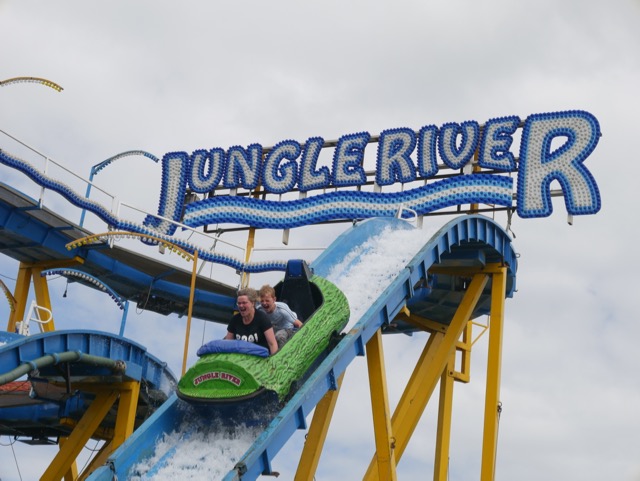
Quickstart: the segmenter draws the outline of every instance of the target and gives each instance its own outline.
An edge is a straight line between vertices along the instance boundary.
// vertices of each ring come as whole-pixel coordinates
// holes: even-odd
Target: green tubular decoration
[[[337,287],[322,277],[314,275],[310,280],[322,291],[323,303],[304,324],[302,328],[275,355],[264,358],[245,354],[231,353],[210,354],[203,356],[187,371],[178,384],[178,390],[186,398],[216,401],[231,401],[235,399],[250,397],[264,389],[275,392],[281,402],[288,393],[292,384],[302,378],[319,355],[328,348],[333,333],[340,333],[349,320],[349,308],[347,299]]]

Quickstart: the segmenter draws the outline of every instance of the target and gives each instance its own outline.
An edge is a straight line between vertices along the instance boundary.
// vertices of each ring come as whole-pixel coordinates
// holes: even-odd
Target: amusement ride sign
[[[367,132],[345,134],[332,145],[333,153],[331,165],[319,165],[320,152],[328,144],[320,137],[311,137],[303,144],[293,140],[284,140],[267,150],[257,143],[244,147],[202,149],[191,152],[169,152],[162,159],[162,182],[157,216],[148,215],[141,224],[120,219],[107,208],[41,172],[25,161],[0,150],[0,162],[23,172],[43,187],[56,191],[74,204],[95,214],[113,228],[146,234],[173,236],[178,222],[194,228],[210,224],[233,223],[262,228],[284,229],[341,219],[360,219],[394,215],[403,208],[420,215],[463,204],[489,204],[515,210],[521,218],[546,217],[552,212],[550,183],[557,181],[561,187],[568,215],[594,214],[600,210],[601,204],[598,186],[584,162],[597,145],[601,134],[598,120],[587,111],[573,110],[529,115],[523,122],[517,115],[494,118],[481,125],[475,121],[424,126],[417,131],[407,128],[394,128],[384,131],[375,139]],[[366,150],[377,139],[373,192],[360,189],[368,180],[363,166]],[[259,187],[276,200],[249,195],[233,195],[241,188],[252,194]],[[518,158],[511,150],[516,132],[521,127]],[[205,194],[204,199],[185,204],[186,193]],[[278,196],[296,190],[300,192],[299,199],[279,200]],[[382,192],[382,186],[403,185],[400,191]],[[439,175],[441,168],[453,171],[448,175]],[[219,195],[220,189],[230,189],[227,195]],[[413,188],[417,180],[423,180],[423,184]]]
[[[557,180],[562,188],[568,213],[572,215],[593,214],[600,210],[600,196],[595,180],[583,163],[596,146],[600,136],[599,125],[595,117],[583,110],[530,115],[523,123],[516,115],[488,120],[481,129],[477,121],[424,126],[417,132],[407,128],[398,128],[382,131],[377,142],[375,182],[378,187],[434,177],[439,172],[438,159],[446,167],[457,170],[470,165],[476,152],[478,169],[468,175],[454,175],[413,189],[388,193],[338,189],[362,186],[367,180],[363,166],[364,154],[372,136],[366,132],[344,135],[338,140],[334,149],[332,167],[316,165],[325,140],[312,136],[303,145],[291,139],[280,142],[264,154],[260,144],[238,147],[167,153],[163,159],[163,180],[158,215],[195,227],[216,223],[235,223],[267,228],[290,228],[329,220],[363,218],[393,215],[401,206],[411,209],[420,215],[454,205],[478,203],[512,206],[514,195],[511,173],[517,172],[517,211],[520,217],[545,217],[552,212],[550,182]],[[334,191],[294,200],[281,201],[265,200],[248,196],[215,195],[183,206],[187,188],[196,193],[206,194],[219,187],[252,190],[260,185],[266,193],[281,194],[297,189],[304,193],[331,187]],[[144,224],[170,235],[176,229],[174,224],[149,216]],[[515,132],[523,124],[518,162],[510,150]],[[562,145],[552,150],[553,141]]]

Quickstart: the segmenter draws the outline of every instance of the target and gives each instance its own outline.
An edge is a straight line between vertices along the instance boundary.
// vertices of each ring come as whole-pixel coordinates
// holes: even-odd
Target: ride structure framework
[[[433,479],[446,480],[452,413],[453,381],[469,382],[473,324],[478,316],[490,314],[488,363],[481,480],[494,479],[499,408],[500,366],[504,298],[513,295],[517,260],[507,233],[491,219],[476,215],[463,215],[446,224],[421,250],[334,349],[274,419],[225,479],[255,479],[262,474],[273,473],[270,462],[294,431],[306,427],[306,417],[315,409],[295,479],[313,479],[336,402],[344,372],[355,357],[367,355],[376,450],[363,479],[396,479],[396,467],[427,404],[431,402],[436,386],[440,383],[438,425]],[[171,385],[171,376],[165,372],[163,381],[152,381],[143,376],[127,375],[114,384],[115,372],[98,372],[98,367],[76,374],[74,360],[56,361],[69,375],[39,369],[38,378],[82,392],[89,401],[74,423],[61,419],[49,432],[60,440],[61,450],[41,479],[112,479],[114,474],[126,477],[126,471],[138,457],[133,453],[146,453],[161,433],[176,427],[175,396],[167,392],[168,399],[149,416],[151,403],[133,400],[141,385]],[[21,264],[14,296],[16,313],[25,312],[30,280],[34,285],[38,303],[53,312],[44,277],[37,274],[46,269],[70,264],[113,286],[128,280],[129,298],[136,299],[135,289],[145,289],[169,275],[156,275],[161,266],[157,262],[135,257],[136,263],[124,262],[132,254],[117,248],[87,246],[71,252],[64,246],[89,234],[66,222],[44,208],[25,209],[9,203],[28,199],[6,188],[2,195],[3,243],[17,246],[10,252]],[[391,413],[387,393],[382,334],[388,332],[409,332],[417,330],[427,331],[430,335],[395,411]],[[382,230],[383,226],[405,221],[389,218],[358,223],[346,231],[310,265],[321,276],[364,241]],[[153,294],[183,307],[189,294],[189,276],[165,265],[175,278]],[[77,474],[74,464],[75,456],[89,438],[106,439],[109,445],[83,473]],[[2,346],[3,360],[12,357],[16,367],[34,362],[36,354],[19,351],[12,341]],[[58,332],[47,328],[42,334],[18,339],[24,346],[37,345]],[[232,299],[230,288],[217,310],[231,309]],[[38,436],[21,426],[3,434]],[[198,278],[194,298],[199,299],[211,283],[202,288]],[[136,343],[116,335],[113,342],[132,346]],[[6,327],[9,333],[21,316],[15,313]],[[104,353],[103,358],[123,357],[116,351]],[[43,355],[60,354],[47,347],[41,349]],[[461,368],[456,368],[456,352],[460,352]],[[90,339],[92,334],[79,332],[80,339]],[[136,430],[130,421],[138,414]],[[91,386],[80,378],[92,377]],[[24,405],[24,413],[37,408]],[[34,382],[37,374],[30,370]],[[40,245],[35,239],[46,239]],[[146,360],[155,360],[149,353]]]
[[[126,206],[96,187],[94,199],[48,174],[49,157],[42,170],[2,149],[0,165],[24,173],[42,193],[37,201],[12,186],[0,185],[0,250],[20,264],[13,291],[2,283],[10,311],[0,347],[1,374],[0,433],[25,441],[57,443],[60,449],[40,479],[110,481],[129,477],[134,464],[149,460],[160,437],[179,429],[196,430],[195,423],[185,423],[183,403],[175,394],[176,378],[166,364],[124,334],[124,315],[119,334],[79,330],[57,331],[46,275],[54,272],[72,282],[108,293],[120,308],[134,301],[139,309],[187,318],[183,367],[185,371],[191,317],[225,324],[234,311],[236,288],[197,271],[196,261],[233,269],[241,287],[249,284],[249,275],[285,270],[291,258],[254,262],[257,229],[281,229],[287,245],[291,229],[313,224],[350,223],[317,257],[306,259],[314,275],[326,278],[331,271],[350,268],[347,259],[358,258],[363,246],[390,228],[411,229],[423,247],[395,273],[367,310],[355,320],[272,418],[265,419],[263,429],[223,480],[250,480],[277,474],[272,465],[275,457],[297,430],[308,430],[294,479],[314,480],[348,366],[358,357],[366,356],[375,447],[362,479],[396,480],[397,468],[427,406],[437,404],[437,427],[434,436],[433,480],[448,479],[455,382],[470,383],[473,346],[481,335],[488,337],[480,480],[495,479],[500,403],[500,380],[505,299],[514,295],[518,258],[508,232],[514,211],[524,218],[550,215],[552,197],[563,196],[569,217],[598,212],[601,198],[595,181],[583,164],[597,144],[600,132],[596,118],[583,111],[534,114],[522,121],[516,116],[491,119],[481,126],[476,122],[384,131],[380,136],[350,133],[333,142],[311,137],[307,143],[284,141],[269,149],[255,146],[168,153],[162,159],[163,181],[158,214],[142,213],[144,220],[126,220],[122,211]],[[429,334],[395,408],[389,402],[383,335],[422,332]],[[114,245],[115,236],[140,238],[146,248],[168,246],[194,262],[191,270]],[[80,226],[44,206],[44,191],[56,192],[83,216]],[[102,450],[80,474],[76,468],[76,456],[89,439],[105,440]],[[240,258],[222,249],[221,235],[247,230],[247,239]],[[442,219],[442,215],[453,216],[426,239],[421,219]],[[326,167],[310,149],[334,148],[331,176]],[[378,142],[374,170],[366,169],[365,146]],[[85,212],[91,221],[107,225],[105,234],[94,234],[84,227]],[[512,137],[520,127],[522,140],[518,159],[510,151]],[[200,248],[191,236],[207,235],[211,248]],[[507,214],[506,230],[486,215]],[[41,334],[29,335],[29,322],[41,326]],[[565,143],[551,151],[551,142],[561,136]],[[297,167],[308,177],[287,176]],[[27,313],[31,285],[36,297]],[[553,180],[560,182],[561,190],[550,190]],[[107,209],[97,195],[107,196]],[[409,343],[422,336],[407,337]]]

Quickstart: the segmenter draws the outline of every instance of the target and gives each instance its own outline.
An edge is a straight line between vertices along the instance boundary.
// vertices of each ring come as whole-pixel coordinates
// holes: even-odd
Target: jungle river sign
[[[521,218],[546,217],[552,212],[550,183],[557,181],[560,186],[568,215],[594,214],[600,210],[601,204],[598,186],[584,162],[596,147],[601,134],[598,120],[587,111],[573,110],[529,115],[524,121],[515,115],[490,119],[482,125],[475,120],[424,126],[418,129],[394,128],[383,131],[375,143],[367,132],[345,134],[332,144],[332,162],[319,163],[320,152],[327,143],[320,137],[311,137],[303,143],[285,139],[268,150],[256,143],[243,147],[213,148],[167,153],[162,157],[162,183],[160,188],[158,216],[148,215],[141,225],[122,221],[102,206],[70,190],[66,186],[35,170],[32,165],[0,151],[0,162],[22,171],[44,187],[57,191],[77,206],[92,212],[115,228],[172,236],[178,221],[193,228],[210,224],[231,223],[263,228],[285,229],[340,219],[359,219],[394,215],[403,207],[421,215],[461,204],[490,204],[514,209]],[[360,189],[368,181],[363,162],[368,149],[375,150],[374,191]],[[229,195],[243,189],[250,193],[259,187],[266,194],[273,194],[273,200],[249,195]],[[185,195],[191,191],[206,198],[185,205]],[[521,127],[518,158],[511,150],[516,132]],[[298,199],[279,200],[277,195],[300,191]],[[382,193],[382,187],[402,184],[402,189]],[[437,175],[442,168],[451,171],[451,175]],[[230,189],[227,195],[217,194],[222,189]]]
[[[477,156],[476,169],[468,175],[455,175],[401,192],[368,192],[352,188],[363,186],[367,180],[362,163],[372,136],[366,132],[343,135],[335,144],[331,166],[318,167],[317,162],[324,140],[319,137],[310,137],[303,145],[294,140],[283,140],[265,153],[261,144],[185,152],[169,152],[162,158],[163,176],[158,215],[195,227],[216,223],[234,223],[266,228],[290,228],[329,220],[363,218],[394,215],[402,205],[421,215],[450,206],[475,203],[511,206],[515,197],[518,216],[525,218],[549,216],[552,212],[550,183],[556,179],[562,188],[567,212],[572,215],[594,214],[600,210],[600,196],[596,181],[583,163],[596,146],[601,135],[598,120],[592,115],[582,110],[529,115],[523,123],[517,115],[491,119],[482,126],[475,121],[424,126],[417,131],[407,128],[395,128],[383,131],[377,140],[375,185],[384,186],[431,178],[439,172],[439,164],[454,170],[464,169]],[[205,194],[220,188],[254,190],[260,185],[265,193],[282,194],[297,189],[302,193],[333,188],[331,192],[285,201],[259,199],[249,196],[215,195],[183,206],[186,191]],[[149,216],[144,224],[170,235],[176,227],[171,223]],[[518,161],[510,150],[516,130],[522,126]],[[514,196],[513,173],[517,173],[517,192]]]

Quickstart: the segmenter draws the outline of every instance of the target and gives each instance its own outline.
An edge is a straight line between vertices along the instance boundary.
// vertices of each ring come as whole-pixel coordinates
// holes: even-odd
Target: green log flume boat
[[[285,279],[275,287],[278,298],[286,301],[304,324],[275,355],[265,357],[239,352],[218,352],[202,355],[198,360],[184,375],[178,383],[177,394],[180,398],[191,403],[223,404],[250,403],[261,406],[264,400],[283,402],[295,392],[296,388],[310,373],[314,367],[330,349],[332,344],[347,324],[350,314],[347,298],[336,286],[326,279],[312,274],[304,261],[289,261]],[[218,340],[213,343],[222,350],[234,350],[240,341],[230,341]]]

